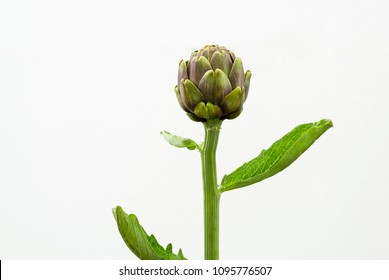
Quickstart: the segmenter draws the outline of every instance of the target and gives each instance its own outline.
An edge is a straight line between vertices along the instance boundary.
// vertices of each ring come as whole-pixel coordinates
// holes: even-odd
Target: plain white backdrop
[[[2,0],[0,4],[0,259],[135,259],[120,237],[111,212],[112,206],[121,205],[127,212],[136,214],[147,231],[155,234],[162,245],[172,242],[176,251],[180,246],[188,259],[201,259],[203,255],[202,230],[202,192],[199,154],[195,151],[181,150],[168,145],[158,133],[163,130],[202,141],[203,126],[189,120],[179,106],[174,95],[179,60],[189,58],[191,52],[207,44],[221,44],[232,50],[253,73],[249,96],[239,119],[224,122],[218,149],[218,172],[220,178],[256,155],[298,124],[329,118],[335,123],[302,157],[281,173],[256,185],[223,194],[221,202],[221,259],[389,259],[389,174],[388,170],[389,72],[389,5],[387,1],[226,1],[87,1],[18,1]]]

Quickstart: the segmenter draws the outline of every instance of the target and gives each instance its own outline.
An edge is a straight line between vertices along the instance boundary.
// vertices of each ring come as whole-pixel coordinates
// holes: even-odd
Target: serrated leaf
[[[304,152],[327,130],[333,126],[331,120],[324,119],[315,123],[311,123],[299,125],[283,137],[277,141],[268,149],[261,152],[259,156],[246,163],[231,173],[224,176],[219,189],[222,192],[244,187],[259,182],[276,174],[286,168],[292,163]]]
[[[148,235],[144,229],[140,224],[137,218],[134,214],[129,214],[125,213],[121,207],[117,205],[117,207],[113,209],[113,214],[117,223],[119,231],[124,241],[128,247],[139,259],[144,260],[186,260],[182,253],[181,248],[177,254],[174,254],[172,244],[168,244],[165,250],[161,245],[160,245],[154,235]]]
[[[181,148],[187,148],[190,150],[198,149],[199,147],[197,143],[193,140],[188,138],[184,138],[179,136],[173,135],[170,133],[166,131],[162,131],[161,133],[162,135],[168,143],[176,147]]]

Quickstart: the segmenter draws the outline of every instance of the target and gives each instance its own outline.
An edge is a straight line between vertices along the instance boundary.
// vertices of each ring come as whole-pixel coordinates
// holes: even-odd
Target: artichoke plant
[[[161,133],[168,143],[176,147],[199,151],[201,158],[203,190],[204,229],[204,260],[219,260],[219,212],[220,198],[224,192],[249,186],[275,175],[290,165],[314,143],[322,134],[332,126],[332,121],[325,119],[316,122],[299,125],[277,141],[267,149],[262,149],[259,155],[218,180],[216,160],[216,153],[221,126],[225,119],[234,119],[242,112],[243,106],[248,94],[251,75],[250,71],[244,72],[242,61],[224,47],[216,45],[208,45],[192,54],[189,61],[180,61],[178,75],[178,83],[175,90],[180,105],[192,120],[201,122],[204,127],[204,141],[199,143],[189,138],[181,137],[162,130]],[[157,240],[153,234],[148,234],[134,214],[128,214],[118,205],[113,211],[121,236],[130,250],[141,259],[154,260],[186,260],[180,248],[175,254],[171,242],[164,248]],[[235,237],[239,244],[239,238],[244,238],[244,231],[242,236]],[[235,137],[241,137],[240,133]]]
[[[201,49],[192,53],[189,61],[181,60],[179,64],[178,79],[178,83],[175,88],[175,92],[180,105],[192,120],[204,122],[208,120],[218,119],[222,120],[227,119],[234,119],[242,112],[243,106],[248,94],[251,75],[250,71],[244,72],[242,61],[240,58],[235,57],[234,53],[222,46],[214,45],[207,45]]]

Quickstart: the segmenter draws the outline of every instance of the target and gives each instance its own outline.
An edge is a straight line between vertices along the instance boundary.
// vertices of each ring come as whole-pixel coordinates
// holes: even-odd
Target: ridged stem
[[[201,152],[203,185],[204,201],[204,256],[205,260],[219,260],[219,209],[220,193],[218,189],[216,166],[216,152],[221,125],[222,121],[218,120],[213,120],[204,123],[205,133],[205,140]]]

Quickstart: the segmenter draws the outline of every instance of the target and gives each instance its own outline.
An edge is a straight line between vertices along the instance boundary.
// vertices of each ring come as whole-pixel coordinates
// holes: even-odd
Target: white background
[[[203,132],[201,124],[190,121],[178,105],[174,92],[179,59],[189,59],[191,51],[210,43],[223,45],[235,52],[253,73],[249,96],[241,117],[224,123],[218,149],[218,172],[220,177],[252,158],[298,124],[330,117],[335,125],[291,166],[279,174],[256,185],[224,194],[221,203],[221,259],[389,259],[389,174],[388,170],[389,70],[389,4],[385,1],[130,1],[42,1],[4,1],[0,3],[0,259],[135,259],[120,237],[111,212],[112,206],[121,205],[127,212],[136,213],[147,232],[154,233],[162,245],[172,242],[175,249],[182,248],[186,258],[202,259],[202,194],[199,153],[170,147],[158,133],[164,130],[201,141]]]

